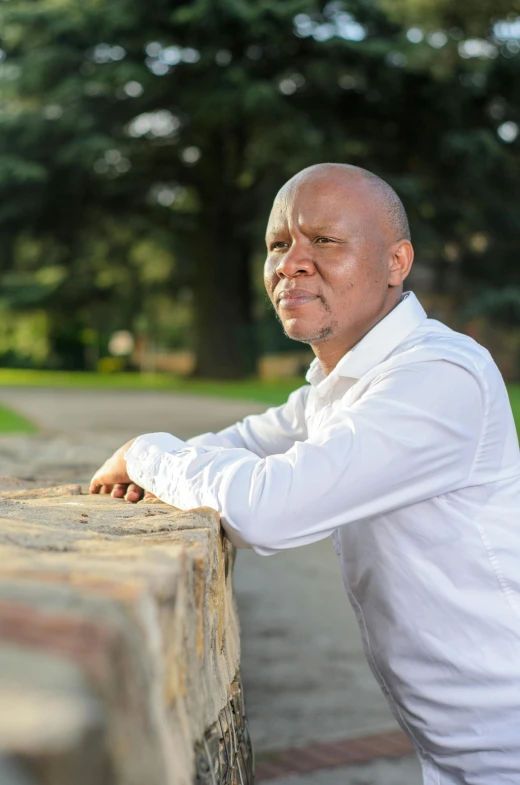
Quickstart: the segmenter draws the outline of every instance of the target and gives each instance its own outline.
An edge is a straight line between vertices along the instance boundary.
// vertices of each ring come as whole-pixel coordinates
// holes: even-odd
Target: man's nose
[[[279,278],[290,278],[302,274],[312,274],[314,271],[314,266],[309,249],[297,243],[293,243],[284,255],[280,259],[275,270]]]

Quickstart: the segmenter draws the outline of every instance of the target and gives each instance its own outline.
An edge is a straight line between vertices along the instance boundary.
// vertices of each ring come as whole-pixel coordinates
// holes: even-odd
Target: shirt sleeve
[[[239,547],[253,547],[260,555],[310,543],[330,535],[336,528],[455,490],[468,483],[482,431],[483,405],[479,384],[467,370],[442,360],[407,365],[379,376],[352,407],[341,401],[335,414],[329,417],[325,426],[310,438],[295,442],[287,451],[261,458],[247,447],[193,447],[167,434],[140,436],[127,453],[128,472],[131,479],[155,494],[164,501],[185,509],[203,505],[219,510],[228,537]]]
[[[307,435],[305,416],[305,405],[310,387],[308,385],[295,390],[289,397],[287,402],[280,406],[270,408],[262,414],[248,416],[242,421],[235,424],[216,433],[206,433],[187,440],[186,444],[195,447],[211,447],[244,448],[262,458],[273,454],[284,453],[293,446],[295,442],[304,440]]]

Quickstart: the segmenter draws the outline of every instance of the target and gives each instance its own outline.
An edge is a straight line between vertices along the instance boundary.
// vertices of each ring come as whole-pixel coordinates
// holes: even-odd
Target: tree
[[[380,7],[393,19],[411,26],[423,26],[432,30],[440,30],[458,29],[466,35],[481,35],[488,36],[494,23],[520,14],[520,0],[460,0],[456,3],[446,0],[378,0]]]
[[[253,372],[256,357],[253,273],[270,202],[282,182],[304,166],[326,160],[344,161],[371,168],[394,184],[408,207],[420,262],[434,270],[437,288],[450,288],[463,277],[483,286],[503,278],[519,283],[515,249],[519,242],[517,110],[520,86],[514,36],[499,41],[493,32],[476,44],[459,29],[433,29],[427,36],[382,8],[384,0],[317,3],[313,0],[110,0],[59,0],[14,0],[0,5],[0,44],[6,56],[0,67],[0,236],[4,266],[31,283],[17,290],[40,300],[53,313],[57,332],[128,327],[148,296],[191,286],[198,374],[231,378]]]
[[[189,265],[194,286],[195,340],[199,374],[231,377],[253,370],[255,361],[250,263],[260,206],[294,170],[325,155],[338,136],[339,122],[329,130],[287,99],[301,84],[290,79],[314,52],[317,42],[293,36],[293,16],[307,3],[239,2],[148,3],[117,0],[109,5],[86,1],[79,9],[76,4],[44,0],[39,5],[15,3],[5,10],[2,28],[7,59],[4,68],[13,68],[12,100],[18,110],[5,120],[4,157],[11,204],[6,230],[15,238],[22,230],[39,239],[49,232],[65,252],[67,270],[75,270],[84,255],[85,234],[97,236],[107,214],[127,227],[147,223],[169,233],[183,265]],[[78,305],[68,275],[68,304],[76,314]],[[94,299],[100,291],[91,281],[90,294],[82,283],[82,297]],[[12,193],[12,179],[17,178],[19,191]],[[300,139],[294,145],[295,129]]]

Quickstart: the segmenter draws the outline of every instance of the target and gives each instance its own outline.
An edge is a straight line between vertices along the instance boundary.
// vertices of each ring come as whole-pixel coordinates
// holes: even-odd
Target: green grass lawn
[[[33,433],[37,431],[34,425],[20,415],[0,405],[0,433]]]
[[[508,386],[508,390],[512,408],[519,436],[520,437],[520,384],[513,384]]]
[[[237,381],[197,380],[178,377],[168,374],[108,373],[41,371],[13,369],[0,369],[0,386],[17,386],[113,389],[128,389],[163,390],[167,392],[174,392],[250,400],[274,404],[282,403],[293,390],[305,383],[304,378],[294,378],[275,380],[261,380],[254,378]]]

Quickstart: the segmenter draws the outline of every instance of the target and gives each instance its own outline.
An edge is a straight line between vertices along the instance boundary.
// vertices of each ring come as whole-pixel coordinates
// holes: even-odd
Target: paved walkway
[[[266,405],[234,400],[155,391],[118,390],[59,389],[45,388],[37,390],[24,387],[0,387],[0,402],[17,409],[46,431],[70,434],[109,434],[127,440],[139,434],[159,430],[173,431],[181,438],[212,430],[219,430],[251,413],[265,411]]]
[[[396,730],[396,724],[365,662],[356,622],[345,596],[335,555],[328,539],[314,545],[288,551],[272,557],[259,557],[249,551],[239,551],[234,578],[242,627],[243,651],[242,668],[252,735],[257,753],[271,752]],[[222,428],[247,414],[264,410],[263,405],[158,392],[30,389],[1,388],[0,400],[38,423],[44,432],[37,437],[7,436],[0,438],[0,474],[55,477],[85,481],[110,452],[136,434],[166,429],[184,438],[204,431]],[[397,761],[383,761],[277,777],[279,785],[420,785],[419,767],[415,759],[404,758]]]
[[[355,765],[330,769],[324,769],[306,774],[295,774],[273,781],[273,785],[420,785],[421,781],[420,767],[414,758],[406,757],[396,761],[378,760],[362,765]],[[266,780],[256,780],[260,783]]]
[[[173,395],[161,392],[70,389],[39,389],[6,387],[0,389],[0,402],[23,414],[41,429],[41,434],[31,439],[9,436],[2,437],[0,444],[0,474],[51,476],[67,478],[88,479],[96,468],[118,447],[139,434],[158,431],[170,431],[182,438],[211,430],[218,430],[251,413],[264,411],[265,405],[184,395]]]

